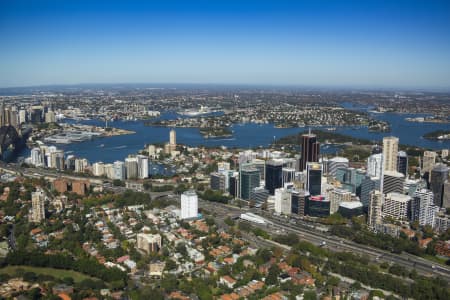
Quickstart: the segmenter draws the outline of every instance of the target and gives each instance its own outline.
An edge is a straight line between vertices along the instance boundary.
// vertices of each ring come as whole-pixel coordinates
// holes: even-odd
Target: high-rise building
[[[443,191],[443,205],[441,205],[445,208],[450,208],[450,181],[446,181],[444,184]]]
[[[330,215],[330,201],[326,199],[322,196],[313,196],[311,195],[308,199],[305,211],[307,215],[313,217],[322,217],[320,218],[326,217]]]
[[[393,192],[395,193],[387,193],[385,199],[383,206],[383,214],[386,216],[394,218],[394,219],[407,221],[410,215],[411,203],[411,196]]]
[[[25,124],[27,121],[26,115],[27,117],[27,115],[25,110],[23,109],[22,108],[19,112],[19,124]]]
[[[406,152],[404,151],[399,151],[397,157],[397,171],[407,176],[408,172],[408,157]]]
[[[419,225],[422,226],[429,225],[433,227],[436,214],[440,208],[434,205],[433,198],[433,192],[425,189],[421,189],[416,191],[411,201],[411,221],[419,221]]]
[[[197,218],[198,216],[198,197],[195,191],[189,190],[191,191],[185,191],[181,196],[181,219],[188,219]]]
[[[97,162],[92,165],[92,172],[94,176],[101,176],[105,175],[105,167],[103,163],[104,162]]]
[[[287,168],[283,167],[282,172],[282,185],[284,188],[287,183],[292,183],[295,179],[295,174],[296,172],[294,168]]]
[[[54,168],[58,170],[64,170],[65,166],[64,155],[64,151],[62,150],[57,150],[50,153],[51,168]]]
[[[236,173],[229,177],[229,193],[235,198],[239,197],[240,195],[239,187],[240,188],[239,176],[240,178],[239,173]]]
[[[397,159],[398,149],[399,139],[396,137],[390,136],[392,137],[384,137],[383,140],[383,169],[386,173],[386,171],[392,172],[397,171]]]
[[[144,179],[149,177],[149,161],[147,156],[142,155],[138,155],[137,157],[138,169],[138,176],[140,179]]]
[[[257,169],[253,168],[244,168],[246,169],[241,169],[240,174],[240,198],[244,200],[248,200],[250,199],[250,195],[254,188],[259,187],[260,183],[260,173]]]
[[[301,138],[301,144],[302,150],[301,148],[302,154],[300,160],[300,171],[304,171],[306,168],[308,162],[318,162],[319,160],[320,144],[317,140],[317,139],[316,135],[310,132],[307,134],[303,134]]]
[[[369,208],[368,213],[368,226],[373,229],[375,229],[377,224],[381,224],[382,222],[382,209],[383,195],[380,191],[376,190],[373,190],[370,194]]]
[[[281,160],[271,160],[266,163],[265,170],[265,186],[271,195],[274,195],[275,189],[279,188],[283,186],[282,173],[283,164]]]
[[[396,171],[386,171],[384,172],[383,181],[383,192],[384,194],[391,193],[403,193],[403,190],[405,178],[403,174]]]
[[[275,190],[275,212],[284,214],[288,215],[291,214],[291,205],[292,207],[291,198],[291,192],[285,188],[278,188],[276,189]]]
[[[433,151],[425,151],[422,160],[422,164],[421,173],[423,174],[431,172],[431,171],[434,167],[436,163],[437,153]]]
[[[138,161],[136,157],[127,157],[126,159],[125,157],[125,162],[126,178],[129,179],[137,179],[138,177]]]
[[[45,195],[43,190],[39,189],[37,189],[37,191],[32,193],[31,197],[32,199],[32,204],[31,221],[36,223],[40,223],[41,221],[45,219]]]
[[[75,172],[81,173],[85,171],[89,164],[88,160],[84,158],[79,158],[75,159],[75,167],[74,165]]]
[[[125,174],[126,174],[124,162],[120,161],[115,161],[113,164],[113,179],[118,180],[125,180]]]
[[[224,192],[226,191],[226,176],[224,173],[214,172],[210,174],[210,186],[212,190],[218,190]]]
[[[339,205],[343,202],[349,202],[353,199],[350,191],[339,189],[334,188],[329,191],[327,197],[330,202],[330,214],[336,213],[339,209]]]
[[[434,201],[435,205],[439,207],[443,207],[444,199],[444,184],[447,180],[448,182],[449,172],[449,168],[444,164],[440,163],[435,166],[431,171],[430,183],[430,187],[434,195]]]
[[[171,129],[169,135],[169,144],[172,145],[176,146],[176,131],[173,129]]]
[[[52,111],[47,111],[49,112],[45,113],[45,123],[55,123],[56,121],[56,116],[54,112]]]
[[[259,207],[266,202],[270,195],[268,191],[268,190],[263,187],[257,187],[255,188],[254,188],[250,195],[250,200],[254,202],[255,206],[255,207]]]
[[[345,169],[349,167],[349,161],[347,158],[341,157],[333,157],[327,161],[327,172],[329,176],[331,176],[335,177],[336,175],[337,169],[341,168]]]
[[[376,153],[378,154],[373,154],[368,157],[367,162],[367,175],[371,177],[375,177],[382,178],[383,164],[383,154],[381,153]]]
[[[40,167],[44,165],[44,161],[43,156],[41,150],[41,149],[36,147],[31,150],[31,164],[37,167]]]
[[[380,188],[380,178],[376,177],[372,177],[366,176],[363,180],[361,186],[361,191],[360,200],[363,205],[364,209],[368,209],[370,202],[370,194],[374,189],[379,190]]]
[[[322,165],[319,163],[309,162],[311,163],[307,163],[306,167],[307,171],[307,178],[306,187],[311,196],[316,196],[321,194],[322,180]]]
[[[291,213],[294,214],[301,216],[304,216],[307,203],[309,199],[309,194],[307,191],[303,190],[294,190],[292,191],[291,202],[292,202],[291,207]]]

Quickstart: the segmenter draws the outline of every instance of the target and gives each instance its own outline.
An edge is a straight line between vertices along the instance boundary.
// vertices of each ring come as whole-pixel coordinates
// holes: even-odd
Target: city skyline
[[[0,52],[0,87],[79,84],[86,83],[162,83],[229,84],[388,88],[394,87],[450,89],[450,30],[449,4],[444,1],[390,1],[341,1],[337,2],[317,1],[248,2],[244,4],[237,2],[220,3],[171,1],[162,4],[134,2],[121,3],[114,1],[78,1],[74,3],[62,3],[58,1],[46,1],[32,2],[15,1],[0,3],[0,34],[3,46]]]

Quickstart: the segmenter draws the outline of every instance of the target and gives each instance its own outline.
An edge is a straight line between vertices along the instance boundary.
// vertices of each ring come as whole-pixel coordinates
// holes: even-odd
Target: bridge
[[[10,126],[4,126],[0,127],[0,158],[4,160],[4,155],[6,151],[11,150],[9,151],[14,152],[22,142],[22,138],[17,131],[15,127],[8,125]]]

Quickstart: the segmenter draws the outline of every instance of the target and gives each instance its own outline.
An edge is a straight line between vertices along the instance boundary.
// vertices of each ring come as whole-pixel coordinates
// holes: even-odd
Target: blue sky
[[[286,1],[186,1],[94,1],[79,1],[0,0],[0,87],[54,84],[103,83],[204,83],[366,87],[450,88],[450,1],[380,0],[340,1],[336,0]]]

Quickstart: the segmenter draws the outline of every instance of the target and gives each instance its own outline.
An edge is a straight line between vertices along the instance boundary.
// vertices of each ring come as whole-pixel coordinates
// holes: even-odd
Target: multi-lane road
[[[417,272],[426,275],[436,275],[450,282],[450,268],[407,253],[397,254],[386,251],[365,245],[358,244],[351,241],[334,236],[302,226],[303,225],[292,224],[287,221],[283,222],[281,220],[273,218],[266,218],[268,222],[264,224],[251,223],[254,227],[259,227],[272,234],[294,233],[298,235],[300,239],[310,242],[316,245],[323,245],[333,251],[345,251],[354,253],[367,255],[372,260],[376,262],[382,262],[395,263],[409,269],[416,269]],[[244,208],[240,209],[235,207],[218,203],[213,203],[200,200],[198,206],[216,214],[216,218],[223,220],[228,217],[234,217],[251,210]]]

